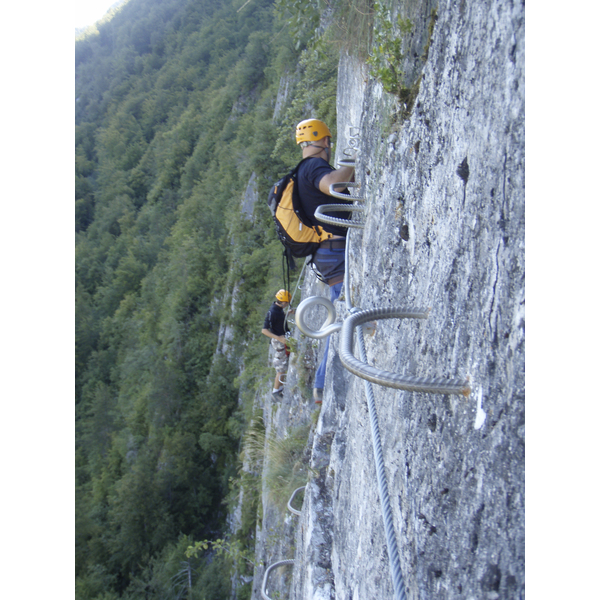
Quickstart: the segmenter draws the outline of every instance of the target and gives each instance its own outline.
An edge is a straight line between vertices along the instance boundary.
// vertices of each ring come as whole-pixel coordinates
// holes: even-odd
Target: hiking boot
[[[276,391],[273,391],[272,393],[272,397],[275,401],[279,401],[282,399],[283,395],[283,387]]]
[[[313,388],[313,399],[315,400],[315,404],[322,404],[323,394],[323,389],[321,388]]]

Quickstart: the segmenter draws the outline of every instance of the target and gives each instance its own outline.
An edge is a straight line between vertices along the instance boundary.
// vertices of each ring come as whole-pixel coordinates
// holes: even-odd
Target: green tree
[[[252,174],[263,199],[273,181],[299,159],[292,133],[296,121],[311,114],[335,122],[336,59],[334,50],[295,48],[286,24],[277,18],[272,0],[254,0],[238,12],[242,3],[228,0],[133,0],[76,44],[76,503],[76,592],[78,598],[221,598],[229,595],[232,564],[229,556],[184,556],[191,539],[224,540],[226,509],[224,502],[239,464],[238,453],[256,390],[270,375],[266,360],[267,347],[259,332],[273,290],[281,285],[281,251],[266,204],[258,202],[250,219],[240,211],[240,201]],[[258,497],[247,494],[243,531],[231,541],[250,554]],[[291,77],[290,97],[276,116],[273,111],[281,79]],[[225,326],[232,335],[226,354],[218,340]]]

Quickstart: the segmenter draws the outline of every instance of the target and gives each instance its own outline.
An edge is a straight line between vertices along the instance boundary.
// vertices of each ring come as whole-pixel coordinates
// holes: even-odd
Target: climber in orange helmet
[[[263,328],[261,333],[270,338],[275,354],[273,360],[273,365],[276,370],[276,375],[272,395],[274,400],[280,400],[283,395],[283,377],[287,371],[289,358],[289,353],[286,346],[286,334],[289,330],[286,321],[286,315],[295,311],[292,309],[285,311],[289,306],[291,299],[291,294],[286,290],[282,289],[277,292],[274,301],[266,315]]]
[[[344,201],[330,195],[330,184],[354,181],[354,166],[347,166],[336,169],[330,165],[332,144],[330,130],[324,122],[316,119],[308,119],[298,123],[296,130],[296,143],[301,146],[303,160],[297,170],[298,195],[303,208],[313,226],[320,226],[327,232],[333,234],[332,238],[322,242],[312,258],[312,262],[330,288],[330,298],[332,302],[339,297],[343,283],[345,268],[345,248],[347,229],[341,226],[318,221],[314,216],[316,209],[321,205],[345,203]],[[323,359],[317,370],[313,392],[315,403],[320,404],[322,400],[329,344],[329,337],[327,337]],[[337,212],[330,215],[344,219],[350,219],[350,212]]]

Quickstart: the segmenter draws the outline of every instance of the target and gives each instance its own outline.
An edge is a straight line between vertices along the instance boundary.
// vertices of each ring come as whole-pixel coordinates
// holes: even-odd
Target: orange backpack
[[[322,226],[311,226],[307,216],[302,207],[297,188],[297,171],[303,160],[291,172],[281,179],[271,188],[267,202],[275,223],[276,230],[281,242],[293,257],[305,257],[315,253],[320,243],[334,236],[323,230]]]

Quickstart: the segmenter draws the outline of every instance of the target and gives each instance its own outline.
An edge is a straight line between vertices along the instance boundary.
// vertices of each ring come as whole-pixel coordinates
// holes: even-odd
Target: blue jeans
[[[323,389],[325,378],[330,336],[327,336],[325,346],[324,356],[316,372],[314,388]],[[330,299],[333,303],[340,295],[343,284],[343,281],[330,287]]]

